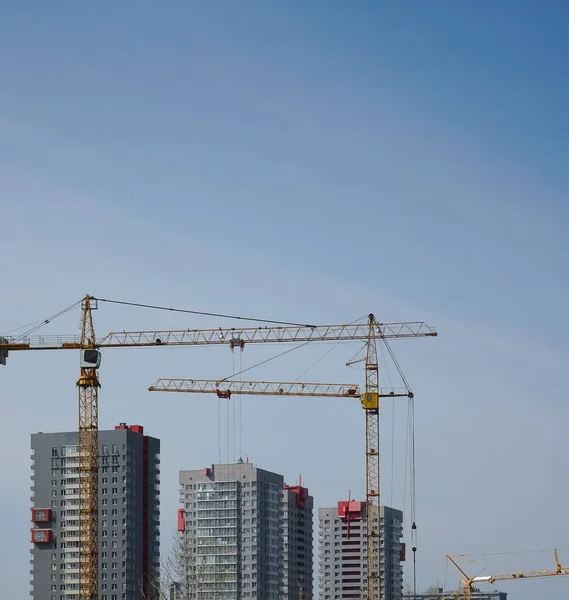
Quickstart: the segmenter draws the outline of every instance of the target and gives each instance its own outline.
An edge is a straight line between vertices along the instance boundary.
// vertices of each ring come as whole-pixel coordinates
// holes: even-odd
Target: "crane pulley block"
[[[92,369],[99,369],[101,362],[101,351],[94,349],[86,349],[81,351],[81,355],[80,364],[81,368]]]

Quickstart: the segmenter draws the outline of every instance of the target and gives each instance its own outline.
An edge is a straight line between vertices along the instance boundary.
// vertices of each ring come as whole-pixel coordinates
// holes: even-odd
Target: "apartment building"
[[[179,510],[178,529],[184,533],[185,541],[184,548],[192,563],[193,575],[192,582],[194,597],[198,600],[239,600],[243,599],[274,600],[302,597],[310,600],[312,591],[312,522],[313,500],[302,486],[285,487],[283,476],[257,467],[247,461],[234,464],[221,464],[197,470],[180,471],[180,500],[185,508]]]
[[[159,520],[160,440],[143,434],[143,426],[122,423],[113,430],[99,432],[100,463],[99,484],[99,600],[139,600],[147,593],[150,580],[159,567]],[[31,553],[31,589],[30,596],[32,600],[78,600],[79,584],[79,453],[77,432],[39,433],[31,435],[32,468]]]
[[[318,512],[319,542],[319,600],[367,599],[366,579],[367,573],[366,562],[367,558],[366,537],[366,505],[364,501],[338,501],[336,508],[320,508]],[[380,506],[381,528],[381,569],[380,573],[381,595],[383,600],[401,600],[403,592],[403,571],[401,562],[405,557],[405,546],[401,543],[403,522],[403,515],[401,511],[388,507]]]
[[[281,590],[281,598],[286,599],[304,600],[313,598],[313,499],[309,494],[309,490],[300,484],[295,486],[285,486],[283,490],[283,570]]]

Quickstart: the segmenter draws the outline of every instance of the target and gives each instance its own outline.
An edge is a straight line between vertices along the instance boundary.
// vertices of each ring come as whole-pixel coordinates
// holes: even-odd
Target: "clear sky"
[[[565,2],[365,2],[178,1],[164,2],[3,2],[0,21],[0,334],[54,313],[85,295],[305,322],[348,322],[373,311],[382,321],[425,320],[437,327],[441,337],[392,344],[417,396],[417,503],[419,588],[445,581],[445,553],[481,553],[562,548],[561,557],[569,564],[566,461],[569,443],[567,434],[568,260],[569,52],[566,30],[569,8]],[[162,440],[162,483],[164,547],[176,522],[178,468],[201,468],[218,459],[216,402],[208,398],[151,394],[145,390],[159,376],[222,377],[277,353],[281,348],[256,346],[233,358],[228,349],[106,351],[101,371],[101,428],[137,421]],[[0,524],[11,549],[0,563],[3,597],[24,598],[29,586],[29,433],[75,429],[77,356],[58,352],[12,354],[0,374],[0,400],[5,417],[0,443]],[[363,414],[345,401],[277,400],[243,400],[242,451],[261,467],[281,472],[293,483],[300,471],[318,506],[329,506],[348,494],[363,496]],[[405,406],[384,405],[384,501],[404,505]],[[214,327],[227,322],[102,305],[96,316],[98,332],[148,327]],[[252,378],[295,379],[329,348],[311,346],[248,373]],[[303,378],[362,383],[362,372],[343,367],[359,347],[338,347]],[[500,587],[518,599],[567,597],[568,580],[506,583]],[[549,553],[511,556],[507,569],[549,567]],[[479,557],[467,569],[489,573],[507,567],[500,557]],[[49,333],[76,333],[78,311],[44,328]],[[449,568],[446,586],[458,583]]]

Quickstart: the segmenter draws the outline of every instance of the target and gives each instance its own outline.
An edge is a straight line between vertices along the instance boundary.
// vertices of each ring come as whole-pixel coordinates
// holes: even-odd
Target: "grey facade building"
[[[313,499],[309,494],[308,489],[300,484],[296,486],[285,486],[283,493],[284,512],[283,519],[283,570],[281,592],[281,599],[305,600],[313,598]]]
[[[160,512],[159,489],[160,461],[160,440],[144,435],[142,426],[121,424],[113,430],[99,432],[100,463],[99,486],[99,600],[140,600],[148,586],[150,578],[159,567],[159,524]],[[32,469],[31,600],[79,600],[79,455],[77,432],[61,433],[40,433],[31,435]]]
[[[367,599],[366,579],[367,575],[366,562],[367,558],[366,537],[366,503],[358,501],[339,501],[337,507],[319,509],[319,600]],[[380,506],[382,544],[381,549],[381,595],[383,600],[401,600],[403,595],[403,570],[401,562],[405,557],[405,547],[402,541],[403,513],[396,509]]]
[[[197,470],[181,471],[179,477],[181,501],[184,507],[178,513],[178,529],[184,532],[184,546],[192,563],[193,575],[192,579],[193,595],[197,600],[238,600],[250,598],[260,600],[279,600],[298,597],[298,582],[304,579],[304,586],[312,587],[312,499],[305,488],[284,488],[284,476],[255,467],[250,462],[215,466]],[[304,593],[303,598],[310,600],[312,595]],[[290,588],[290,581],[294,581],[294,589]]]

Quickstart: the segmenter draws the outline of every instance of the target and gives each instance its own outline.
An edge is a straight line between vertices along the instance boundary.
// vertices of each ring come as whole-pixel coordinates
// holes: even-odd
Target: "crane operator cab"
[[[99,369],[101,362],[101,351],[94,349],[86,349],[81,351],[81,355],[80,364],[81,368],[90,368]]]

